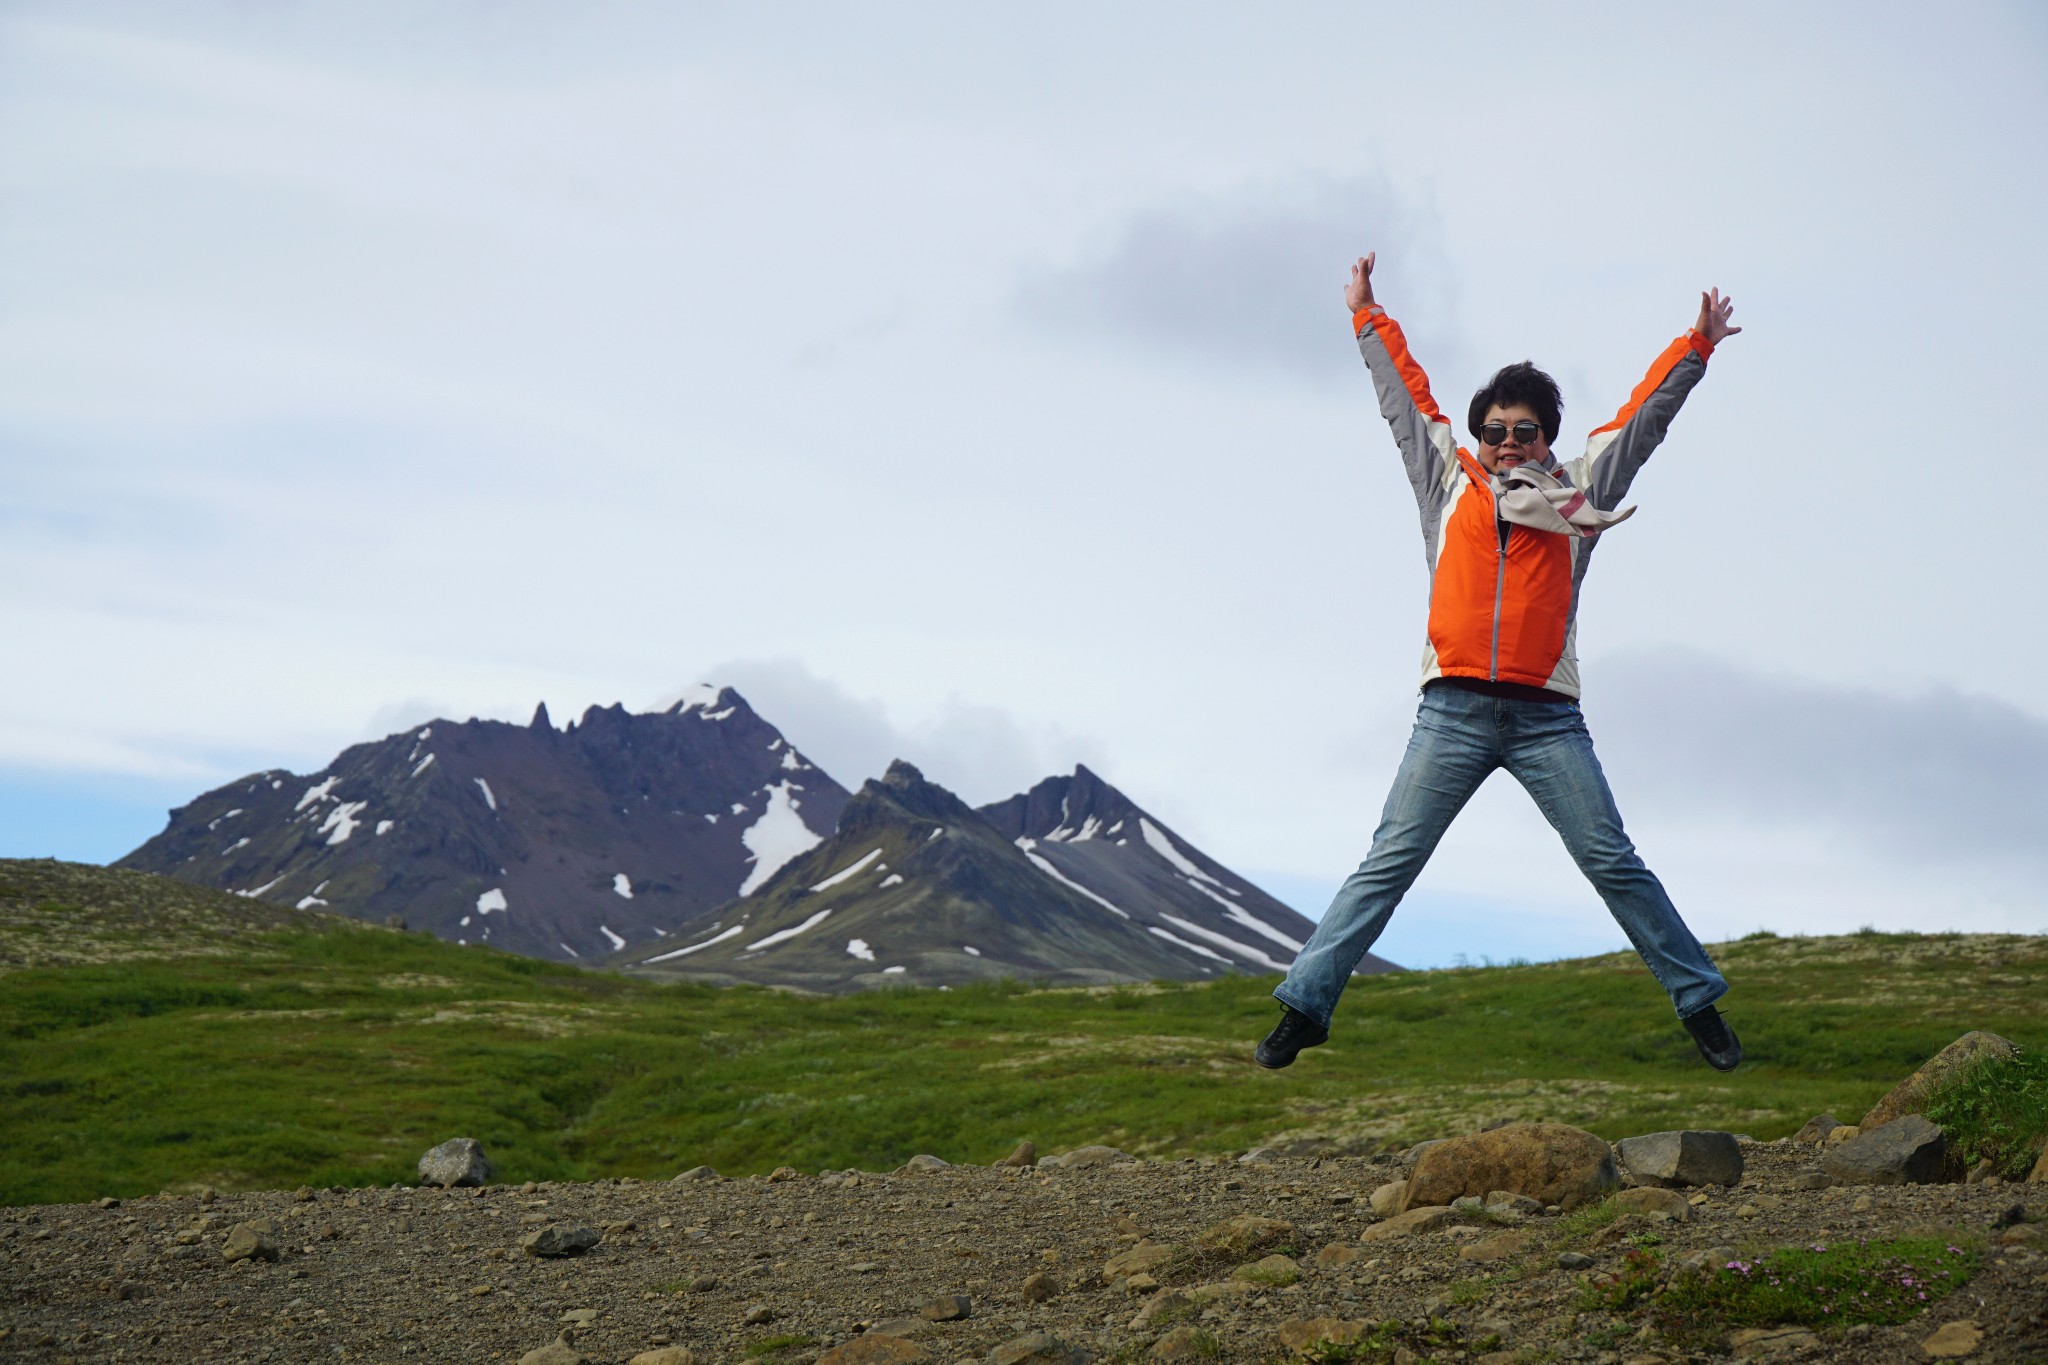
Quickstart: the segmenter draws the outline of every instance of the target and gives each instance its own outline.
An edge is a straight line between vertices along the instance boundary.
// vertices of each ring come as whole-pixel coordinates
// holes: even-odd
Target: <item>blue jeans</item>
[[[1456,815],[1495,768],[1505,768],[1528,790],[1683,1018],[1706,1008],[1729,988],[1627,836],[1576,703],[1509,699],[1440,684],[1425,689],[1410,741],[1365,862],[1345,881],[1274,996],[1327,1027],[1339,998],[1360,958],[1375,942]]]

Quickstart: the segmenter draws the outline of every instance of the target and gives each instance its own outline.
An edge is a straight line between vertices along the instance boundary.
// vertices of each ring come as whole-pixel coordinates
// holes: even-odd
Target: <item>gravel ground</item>
[[[1985,1331],[1972,1361],[2048,1361],[2048,1254],[2002,1243],[1992,1224],[2017,1201],[2048,1220],[2048,1188],[1983,1185],[1799,1189],[1819,1169],[1814,1150],[1785,1143],[1746,1145],[1743,1183],[1712,1189],[1685,1223],[1634,1217],[1573,1238],[1556,1217],[1530,1216],[1522,1253],[1490,1264],[1459,1258],[1459,1249],[1502,1231],[1496,1224],[1363,1242],[1371,1190],[1402,1172],[1391,1158],[1110,1164],[1081,1169],[949,1168],[932,1172],[484,1187],[479,1190],[378,1189],[186,1195],[0,1210],[0,1360],[514,1361],[570,1326],[574,1347],[595,1362],[620,1362],[664,1344],[688,1348],[699,1364],[805,1365],[877,1323],[912,1315],[939,1296],[967,1295],[972,1313],[916,1329],[934,1365],[974,1361],[1022,1333],[1041,1330],[1100,1358],[1145,1359],[1165,1328],[1134,1325],[1146,1296],[1103,1283],[1104,1261],[1144,1240],[1187,1245],[1218,1221],[1250,1213],[1287,1222],[1302,1281],[1218,1295],[1191,1318],[1212,1360],[1279,1361],[1281,1322],[1319,1314],[1377,1320],[1440,1317],[1456,1325],[1458,1344],[1436,1350],[1436,1359],[1619,1362],[1681,1359],[1608,1319],[1572,1313],[1568,1301],[1582,1278],[1620,1260],[1631,1234],[1655,1233],[1666,1255],[1727,1245],[1743,1251],[1935,1226],[1973,1230],[1991,1245],[1979,1277],[1914,1322],[1805,1344],[1777,1358],[1866,1362],[1927,1361],[1920,1344],[1941,1322],[1970,1318]],[[603,1234],[598,1246],[573,1258],[537,1259],[520,1250],[520,1237],[550,1223],[581,1223]],[[222,1248],[236,1223],[274,1219],[279,1259],[226,1262]],[[1234,1260],[1218,1254],[1157,1269],[1166,1290],[1229,1279]],[[1595,1257],[1592,1270],[1557,1268],[1565,1249]],[[1026,1302],[1024,1281],[1041,1273],[1052,1298]]]

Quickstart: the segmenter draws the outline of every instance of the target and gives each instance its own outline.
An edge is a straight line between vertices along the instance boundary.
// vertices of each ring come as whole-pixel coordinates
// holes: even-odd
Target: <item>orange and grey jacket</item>
[[[1397,323],[1376,305],[1354,315],[1358,344],[1373,376],[1381,411],[1396,437],[1419,506],[1432,584],[1422,682],[1444,677],[1481,679],[1539,687],[1572,697],[1581,695],[1574,639],[1579,590],[1598,539],[1545,532],[1498,519],[1488,474],[1471,453],[1456,444],[1451,421],[1441,413]],[[1548,470],[1585,494],[1595,507],[1613,510],[1705,370],[1712,345],[1696,331],[1671,342],[1613,420],[1591,433],[1584,455]]]

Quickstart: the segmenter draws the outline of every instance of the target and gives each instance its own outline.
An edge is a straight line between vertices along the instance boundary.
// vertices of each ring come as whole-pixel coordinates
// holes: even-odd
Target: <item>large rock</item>
[[[1627,1138],[1616,1144],[1616,1155],[1638,1184],[1668,1187],[1711,1185],[1734,1186],[1740,1182],[1744,1168],[1743,1156],[1734,1134],[1720,1131],[1680,1130]]]
[[[1408,1180],[1402,1210],[1447,1205],[1457,1198],[1504,1190],[1569,1209],[1594,1200],[1621,1183],[1608,1143],[1588,1132],[1568,1125],[1549,1123],[1516,1123],[1485,1132],[1436,1142],[1421,1150]]]
[[[1990,1060],[2017,1057],[2018,1049],[2010,1040],[1990,1032],[1971,1031],[1945,1047],[1918,1070],[1881,1099],[1863,1118],[1859,1126],[1866,1133],[1906,1115],[1920,1113],[1936,1090]]]
[[[2026,1179],[2028,1183],[2048,1183],[2048,1148],[2044,1148]]]
[[[495,1171],[479,1142],[475,1138],[460,1137],[448,1140],[428,1150],[419,1160],[417,1167],[418,1176],[421,1184],[446,1188],[476,1186],[487,1183]]]
[[[552,1343],[526,1352],[520,1356],[518,1365],[588,1365],[588,1358],[575,1349],[565,1332]]]
[[[1821,1161],[1823,1171],[1839,1182],[1863,1184],[1933,1183],[1943,1178],[1945,1141],[1941,1128],[1916,1113],[1890,1122],[1828,1149]]]
[[[1369,1204],[1376,1216],[1388,1217],[1401,1211],[1406,1196],[1407,1180],[1396,1180],[1383,1183],[1374,1189],[1369,1197]]]
[[[639,1353],[630,1358],[627,1365],[696,1365],[696,1358],[693,1352],[685,1348],[671,1345]]]
[[[1033,1166],[1037,1160],[1035,1143],[1027,1139],[1020,1142],[1016,1148],[1007,1156],[992,1163],[993,1166],[1001,1168],[1020,1168]]]

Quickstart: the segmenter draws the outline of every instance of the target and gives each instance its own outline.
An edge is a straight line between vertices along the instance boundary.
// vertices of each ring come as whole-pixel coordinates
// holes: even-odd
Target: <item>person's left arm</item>
[[[1625,496],[1636,475],[1662,440],[1688,394],[1704,375],[1708,359],[1721,341],[1743,330],[1730,325],[1733,301],[1714,289],[1702,294],[1699,316],[1691,331],[1673,341],[1658,357],[1614,419],[1589,435],[1586,453],[1569,464],[1572,480],[1596,507],[1610,511]]]

